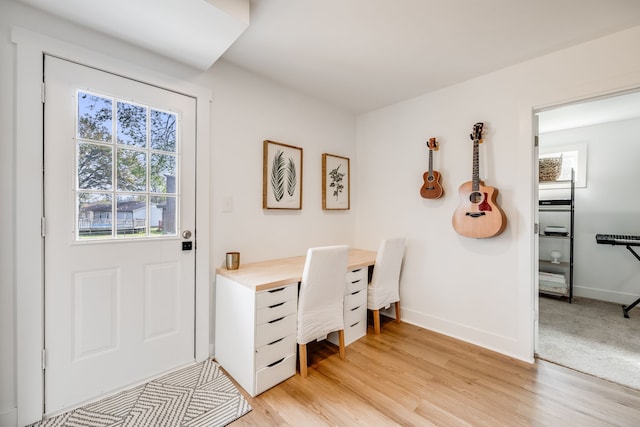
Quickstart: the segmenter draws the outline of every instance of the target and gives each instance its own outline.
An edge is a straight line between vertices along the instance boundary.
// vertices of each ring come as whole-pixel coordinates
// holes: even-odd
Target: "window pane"
[[[151,236],[172,236],[176,235],[176,222],[177,220],[176,197],[152,196],[150,205],[151,215],[150,230]]]
[[[147,109],[145,107],[129,104],[122,102],[117,102],[117,131],[118,143],[121,144],[139,147],[146,147],[147,131],[147,117],[146,113]]]
[[[167,193],[176,194],[176,182],[175,178],[176,174],[176,156],[155,153],[151,155],[151,169],[150,173],[151,189],[150,191],[156,193]]]
[[[134,237],[177,236],[178,223],[177,138],[177,114],[170,113],[112,98],[95,95],[78,90],[78,106],[77,179],[79,240],[100,238],[115,239]]]
[[[168,113],[152,110],[151,113],[151,148],[153,149],[171,152],[176,152],[176,115]]]
[[[77,176],[79,189],[104,190],[110,190],[112,187],[112,148],[108,146],[88,143],[78,143],[78,153]]]
[[[112,232],[112,195],[104,193],[78,193],[78,235],[80,239],[90,239],[110,237]]]
[[[117,149],[117,190],[120,191],[146,192],[146,170],[147,164],[146,157],[146,153],[142,151],[123,149]]]
[[[146,237],[146,223],[147,213],[146,206],[147,196],[117,196],[117,221],[116,232],[118,237]]]
[[[88,139],[97,141],[108,142],[112,142],[112,100],[81,92],[78,92],[78,127],[77,132],[79,138]]]

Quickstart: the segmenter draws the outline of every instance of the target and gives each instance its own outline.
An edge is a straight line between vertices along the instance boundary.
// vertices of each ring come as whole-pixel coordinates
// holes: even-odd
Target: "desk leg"
[[[623,305],[622,307],[623,311],[623,314],[625,318],[629,318],[628,312],[639,303],[640,303],[640,298],[636,299],[631,305],[627,306]],[[626,245],[626,247],[639,262],[640,260],[640,256],[628,245]]]

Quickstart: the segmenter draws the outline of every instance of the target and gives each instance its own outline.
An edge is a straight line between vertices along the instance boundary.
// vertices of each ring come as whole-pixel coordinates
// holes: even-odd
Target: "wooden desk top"
[[[236,270],[228,270],[224,267],[220,267],[215,270],[217,274],[232,280],[238,283],[253,289],[257,292],[296,282],[300,282],[306,258],[306,256],[301,256],[286,258],[243,264]],[[371,251],[359,249],[349,249],[348,270],[352,270],[373,265],[374,265],[376,256],[376,251]]]

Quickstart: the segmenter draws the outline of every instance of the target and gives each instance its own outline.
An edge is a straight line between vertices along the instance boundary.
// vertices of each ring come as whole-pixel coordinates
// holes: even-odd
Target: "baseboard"
[[[530,355],[514,337],[506,336],[483,330],[434,316],[421,312],[403,307],[401,311],[401,320],[404,322],[472,344],[529,363],[534,363],[532,347]]]
[[[0,412],[0,427],[17,427],[17,410],[16,408],[12,408],[11,410]]]
[[[630,304],[637,299],[640,295],[636,295],[632,294],[600,289],[577,286],[574,285],[573,293],[575,297],[581,297],[620,304]]]

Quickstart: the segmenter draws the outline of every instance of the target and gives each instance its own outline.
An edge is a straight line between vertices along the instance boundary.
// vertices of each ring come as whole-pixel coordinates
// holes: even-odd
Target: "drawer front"
[[[293,334],[273,342],[257,348],[255,362],[256,370],[259,370],[279,360],[292,354],[296,355],[296,348],[295,335]]]
[[[296,315],[292,314],[287,316],[281,317],[259,325],[256,328],[256,338],[255,347],[257,348],[275,341],[279,339],[295,333],[296,331]]]
[[[344,315],[344,319],[345,331],[349,327],[361,320],[366,321],[366,304],[362,304],[350,309],[345,309]]]
[[[357,270],[348,272],[346,278],[345,294],[349,294],[362,289],[366,289],[367,285],[367,268],[363,268]]]
[[[297,300],[297,283],[292,283],[294,284],[287,285],[277,288],[259,292],[256,296],[256,308],[258,309],[267,307],[287,301],[292,300]]]
[[[281,361],[256,371],[255,392],[254,396],[263,392],[292,376],[296,374],[296,354],[294,353],[286,357]]]
[[[294,314],[297,312],[297,300],[287,300],[289,301],[280,302],[257,310],[256,315],[256,325],[259,325],[287,315]]]
[[[348,310],[361,305],[366,305],[367,301],[367,293],[366,289],[362,289],[349,294],[345,295],[344,304],[345,314],[347,310]]]
[[[366,335],[367,329],[366,317],[361,313],[360,316],[356,316],[357,318],[352,319],[348,321],[345,317],[345,346],[347,346]],[[331,332],[328,336],[328,340],[334,344],[339,346],[339,337],[338,332]],[[367,310],[364,307],[363,310]]]
[[[360,319],[345,325],[345,345],[348,345],[357,340],[365,336],[367,331],[366,315],[360,318]]]
[[[368,274],[368,269],[365,267],[363,267],[355,270],[348,271],[346,275],[346,281],[349,282],[360,280],[364,280],[366,283]]]

